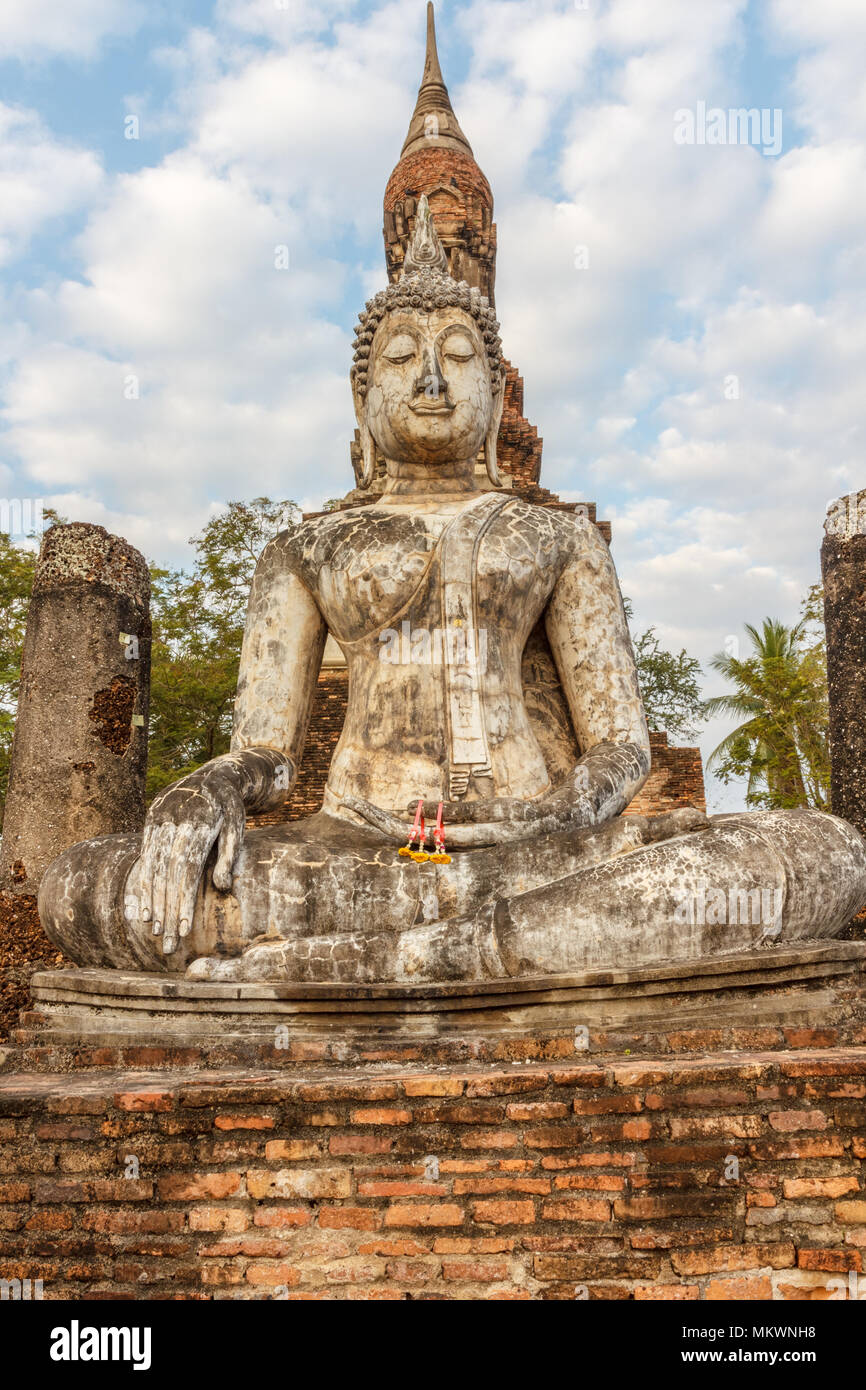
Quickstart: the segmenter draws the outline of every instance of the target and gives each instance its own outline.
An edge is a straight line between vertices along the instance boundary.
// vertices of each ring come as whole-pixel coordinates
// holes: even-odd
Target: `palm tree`
[[[735,691],[708,699],[705,706],[708,716],[731,715],[743,721],[714,750],[707,763],[724,782],[744,775],[747,779],[747,805],[778,808],[804,806],[829,809],[829,773],[827,685],[822,643],[809,639],[806,619],[792,627],[766,617],[760,631],[751,625],[745,625],[753,650],[743,661],[721,652],[709,664],[736,687]]]

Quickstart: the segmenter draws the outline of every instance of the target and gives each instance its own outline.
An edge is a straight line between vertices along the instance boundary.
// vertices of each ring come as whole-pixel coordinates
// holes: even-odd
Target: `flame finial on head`
[[[402,269],[403,277],[424,270],[448,273],[448,258],[436,232],[426,195],[422,195],[418,203],[412,236],[407,248]]]

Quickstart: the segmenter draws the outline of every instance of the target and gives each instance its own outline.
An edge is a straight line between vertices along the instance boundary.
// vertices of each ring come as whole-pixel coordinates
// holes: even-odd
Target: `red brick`
[[[504,1108],[500,1103],[483,1102],[420,1107],[415,1110],[415,1121],[420,1124],[472,1124],[476,1125],[497,1124],[504,1118]]]
[[[250,1215],[244,1210],[239,1208],[225,1207],[200,1206],[191,1208],[189,1214],[189,1224],[190,1230],[211,1232],[220,1231],[237,1233],[246,1230],[250,1223]]]
[[[299,1099],[306,1101],[331,1103],[350,1100],[368,1102],[398,1099],[399,1089],[396,1082],[376,1082],[360,1080],[356,1083],[342,1082],[329,1082],[317,1084],[301,1084],[297,1086],[296,1093]]]
[[[248,1193],[254,1198],[290,1198],[312,1200],[327,1198],[345,1198],[351,1196],[351,1175],[343,1169],[315,1169],[249,1170],[246,1176]]]
[[[593,1115],[613,1113],[630,1113],[635,1114],[641,1111],[644,1104],[639,1096],[613,1096],[611,1097],[599,1097],[575,1098],[573,1102],[573,1109],[576,1114],[588,1114]]]
[[[814,1197],[824,1197],[837,1198],[860,1189],[857,1177],[837,1177],[794,1179],[784,1179],[783,1190],[785,1198]],[[866,1202],[861,1204],[866,1212]]]
[[[31,1190],[27,1183],[14,1181],[7,1181],[0,1184],[0,1203],[15,1203],[26,1202],[30,1200]]]
[[[442,1262],[442,1275],[446,1281],[458,1281],[468,1283],[505,1281],[509,1276],[508,1262],[504,1260],[493,1260],[486,1262],[478,1260],[470,1261],[447,1260]]]
[[[345,1228],[369,1231],[378,1230],[382,1221],[382,1213],[375,1208],[322,1206],[319,1209],[318,1223],[321,1228],[329,1228],[340,1229]]]
[[[124,1111],[139,1112],[150,1112],[167,1111],[174,1108],[174,1099],[172,1093],[168,1091],[134,1091],[118,1093],[114,1096],[113,1101],[115,1107]]]
[[[697,1088],[668,1092],[664,1094],[653,1092],[646,1093],[645,1103],[648,1110],[663,1110],[673,1108],[708,1108],[723,1106],[745,1105],[749,1103],[748,1092],[732,1088],[719,1087],[702,1089]]]
[[[603,1174],[592,1174],[584,1172],[556,1176],[554,1186],[560,1190],[585,1190],[622,1191],[625,1187],[626,1180],[622,1176]]]
[[[700,1297],[699,1285],[665,1284],[666,1285],[636,1286],[634,1292],[635,1301],[697,1301]]]
[[[778,1269],[794,1267],[795,1251],[793,1244],[776,1242],[762,1245],[715,1245],[705,1249],[675,1250],[671,1252],[671,1263],[676,1273],[692,1276],[718,1272],[753,1271],[767,1267]]]
[[[553,1200],[543,1203],[542,1216],[544,1220],[592,1222],[608,1222],[611,1217],[611,1206],[609,1202],[601,1199],[585,1198],[577,1198],[558,1201]]]
[[[393,1256],[404,1256],[425,1255],[430,1253],[428,1247],[415,1240],[409,1239],[384,1239],[380,1238],[373,1241],[360,1244],[357,1252],[362,1255],[371,1254],[384,1257]]]
[[[358,1195],[372,1197],[382,1196],[387,1197],[410,1196],[439,1196],[446,1194],[446,1188],[441,1184],[434,1182],[397,1180],[393,1181],[371,1180],[364,1180],[358,1179]]]
[[[267,1141],[265,1145],[265,1157],[269,1160],[277,1160],[292,1161],[319,1158],[323,1152],[323,1145],[320,1141],[300,1140],[286,1140],[279,1139]]]
[[[414,1260],[399,1258],[388,1261],[386,1268],[386,1274],[388,1278],[401,1283],[428,1283],[440,1274],[440,1261],[432,1259],[418,1259]]]
[[[329,1145],[329,1150],[332,1155],[341,1155],[387,1153],[391,1151],[394,1142],[392,1138],[374,1134],[341,1134],[330,1136]]]
[[[478,1130],[459,1135],[459,1144],[461,1148],[472,1149],[509,1149],[517,1146],[519,1142],[519,1136],[516,1132],[508,1130]]]
[[[297,1228],[309,1225],[312,1220],[312,1213],[309,1209],[303,1208],[273,1207],[263,1207],[255,1211],[253,1218],[254,1225],[261,1228]]]
[[[661,1195],[615,1200],[614,1213],[617,1219],[625,1221],[649,1221],[667,1219],[672,1217],[709,1216],[716,1214],[719,1207],[731,1201],[728,1195],[705,1191],[695,1195]]]
[[[386,1109],[373,1107],[354,1110],[351,1116],[351,1123],[361,1125],[403,1125],[412,1123],[412,1112],[404,1109]]]
[[[706,1301],[757,1301],[772,1300],[773,1296],[772,1286],[768,1277],[718,1279],[709,1282],[705,1295]]]
[[[237,1193],[240,1188],[240,1175],[236,1173],[214,1173],[212,1174],[184,1174],[167,1176],[158,1180],[158,1191],[160,1199],[170,1201],[212,1197],[221,1198]]]
[[[385,1227],[412,1227],[424,1228],[429,1227],[463,1225],[464,1213],[461,1207],[452,1203],[433,1204],[409,1203],[392,1205],[385,1213]]]
[[[834,1028],[813,1029],[798,1027],[784,1027],[783,1032],[787,1046],[794,1049],[805,1048],[825,1048],[834,1047],[838,1040],[838,1030]]]
[[[454,1195],[469,1193],[486,1194],[505,1192],[518,1192],[545,1195],[551,1191],[551,1180],[547,1178],[522,1176],[518,1177],[459,1178],[454,1181]]]
[[[715,1029],[695,1029],[668,1033],[668,1043],[673,1052],[691,1051],[717,1051],[721,1049],[725,1040],[725,1034],[723,1030]]]
[[[515,1237],[452,1237],[437,1237],[433,1242],[433,1252],[441,1254],[506,1253],[512,1251],[515,1245]]]
[[[458,1096],[462,1095],[466,1085],[466,1079],[441,1076],[407,1078],[402,1083],[404,1094],[408,1097],[435,1097]]]
[[[862,1257],[859,1250],[820,1247],[799,1249],[797,1257],[798,1267],[805,1270],[822,1271],[836,1273],[844,1273],[852,1269],[859,1273],[862,1272]]]
[[[525,1072],[491,1073],[484,1076],[474,1077],[468,1081],[465,1094],[469,1097],[484,1097],[505,1094],[525,1093],[545,1088],[549,1082],[548,1072]]]
[[[563,1102],[524,1102],[507,1104],[505,1113],[508,1118],[515,1121],[526,1121],[530,1122],[547,1119],[565,1119],[568,1115],[568,1106]]]
[[[37,1139],[63,1141],[85,1141],[95,1137],[95,1132],[91,1127],[78,1124],[59,1122],[37,1124],[34,1129]]]
[[[793,1132],[805,1130],[822,1130],[827,1128],[828,1122],[826,1115],[822,1111],[810,1110],[789,1110],[783,1111],[769,1112],[769,1122],[772,1128],[780,1132]]]
[[[244,1276],[247,1282],[254,1285],[271,1287],[280,1286],[292,1287],[300,1283],[302,1273],[298,1269],[283,1263],[275,1263],[262,1261],[250,1264],[247,1268]]]
[[[275,1122],[273,1117],[264,1115],[228,1115],[216,1115],[214,1122],[215,1127],[222,1130],[233,1130],[237,1129],[250,1130],[260,1130],[273,1129]]]
[[[481,1200],[473,1202],[473,1221],[480,1224],[509,1225],[532,1225],[535,1220],[535,1204],[531,1201],[507,1200]]]
[[[845,1149],[843,1141],[837,1137],[827,1137],[819,1139],[804,1136],[795,1140],[771,1140],[749,1144],[749,1153],[755,1158],[760,1159],[781,1160],[832,1157],[843,1156]]]

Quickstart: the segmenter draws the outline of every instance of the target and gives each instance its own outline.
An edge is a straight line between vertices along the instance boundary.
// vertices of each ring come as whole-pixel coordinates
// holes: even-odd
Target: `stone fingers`
[[[141,890],[141,919],[150,923],[153,919],[153,879],[159,833],[162,827],[148,822],[145,826],[143,837],[141,854],[138,861]]]
[[[162,934],[165,923],[165,910],[168,866],[174,829],[171,824],[163,823],[153,829],[153,848],[151,861],[147,868],[151,907],[152,930],[154,935]]]
[[[343,799],[343,804],[373,826],[399,843],[405,843],[408,834],[409,825],[404,818],[382,810],[364,799],[346,795]]]
[[[213,873],[213,883],[219,891],[228,892],[232,887],[234,865],[243,839],[245,824],[245,814],[243,802],[238,798],[232,798],[228,805],[224,807],[224,818],[219,834],[219,849],[218,858]]]
[[[178,829],[172,848],[166,916],[173,940],[185,937],[191,929],[197,892],[209,852],[216,836],[216,829],[209,825],[198,826],[187,824]]]
[[[445,826],[478,823],[490,823],[508,820],[512,814],[516,805],[504,797],[474,802],[443,802],[443,819]],[[423,814],[428,820],[435,821],[439,803],[434,801],[425,801],[423,805]],[[410,815],[414,815],[416,802],[409,810]]]

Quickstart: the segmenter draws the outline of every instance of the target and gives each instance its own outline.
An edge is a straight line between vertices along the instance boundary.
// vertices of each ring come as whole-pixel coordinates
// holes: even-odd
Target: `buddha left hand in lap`
[[[379,502],[314,518],[267,545],[254,577],[241,661],[232,749],[160,794],[149,811],[143,836],[113,836],[75,846],[51,866],[39,898],[47,933],[78,963],[184,971],[197,978],[252,980],[418,981],[551,973],[699,956],[775,940],[832,935],[866,899],[866,846],[847,823],[811,810],[714,818],[689,810],[656,817],[620,816],[649,775],[649,741],[620,592],[608,547],[588,519],[528,504],[503,489],[477,491],[474,462],[483,448],[490,479],[499,484],[494,453],[505,393],[496,323],[485,299],[449,278],[425,203],[420,204],[403,278],[368,304],[356,342],[353,390],[368,486],[377,450],[387,461],[387,483]],[[273,828],[245,830],[246,815],[281,806],[296,779],[328,630],[345,652],[349,676],[347,713],[319,815]],[[541,618],[581,754],[570,774],[554,780],[523,691],[521,664],[528,638]],[[418,862],[397,856],[419,797],[429,818],[443,801],[451,863]],[[774,921],[732,919],[727,904],[778,891]],[[685,912],[682,904],[715,894],[715,916]]]

